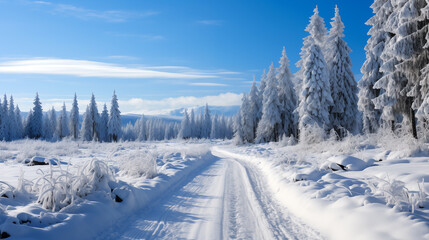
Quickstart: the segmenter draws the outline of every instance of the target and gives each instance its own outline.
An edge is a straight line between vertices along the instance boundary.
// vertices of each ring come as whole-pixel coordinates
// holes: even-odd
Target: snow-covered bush
[[[306,127],[301,129],[300,136],[300,143],[305,144],[311,144],[323,142],[326,134],[324,129],[320,127],[316,124],[312,125],[307,125]]]
[[[154,178],[158,174],[156,161],[158,156],[157,152],[145,151],[145,153],[131,153],[121,159],[121,163],[119,166],[119,168],[123,174],[139,177],[144,177],[148,179]]]
[[[112,190],[109,186],[109,182],[115,181],[112,171],[109,168],[104,162],[94,159],[87,162],[74,174],[68,168],[64,171],[59,163],[56,167],[50,164],[50,171],[46,173],[39,169],[38,172],[41,176],[36,180],[33,186],[33,190],[37,192],[38,197],[38,201],[42,206],[44,208],[57,211],[69,205],[79,198],[83,198],[92,193],[99,191],[104,192],[110,195]]]

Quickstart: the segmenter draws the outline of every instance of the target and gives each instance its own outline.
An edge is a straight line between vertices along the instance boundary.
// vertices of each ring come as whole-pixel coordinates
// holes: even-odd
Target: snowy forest
[[[381,128],[397,132],[409,133],[415,138],[427,138],[427,120],[429,116],[429,98],[428,91],[429,77],[428,38],[428,23],[429,6],[424,0],[398,1],[376,0],[372,5],[374,16],[366,22],[372,27],[369,32],[370,38],[365,48],[367,58],[361,69],[363,75],[358,84],[351,70],[352,63],[349,55],[351,51],[344,39],[344,26],[337,7],[328,32],[316,6],[305,31],[309,34],[304,40],[300,55],[301,59],[297,64],[300,70],[296,74],[292,74],[289,68],[289,61],[284,48],[277,69],[272,63],[267,72],[261,76],[259,88],[254,81],[249,94],[244,94],[240,113],[235,119],[235,142],[240,143],[258,143],[283,140],[292,144],[297,141],[304,142],[320,141],[329,137],[340,139],[349,134],[374,133]]]
[[[11,141],[25,138],[34,139],[41,139],[49,141],[57,141],[64,138],[79,139],[85,141],[116,142],[120,140],[127,141],[147,141],[166,140],[178,138],[183,139],[194,138],[198,139],[202,138],[209,139],[228,139],[232,138],[232,119],[228,117],[215,115],[211,116],[208,104],[200,115],[195,116],[193,108],[189,115],[185,109],[183,120],[179,123],[175,121],[167,121],[157,118],[152,118],[146,119],[143,114],[134,124],[128,123],[122,127],[121,116],[116,93],[114,92],[112,98],[110,112],[109,112],[105,103],[100,115],[93,93],[85,112],[81,124],[79,118],[79,108],[76,93],[69,114],[64,103],[58,117],[54,108],[44,113],[42,109],[42,105],[37,93],[34,102],[34,107],[29,112],[26,118],[22,119],[21,111],[18,106],[15,107],[12,95],[8,103],[6,94],[0,106],[0,139],[6,141]]]

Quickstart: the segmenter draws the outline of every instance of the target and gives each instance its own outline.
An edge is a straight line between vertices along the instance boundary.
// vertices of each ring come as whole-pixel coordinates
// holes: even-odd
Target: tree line
[[[90,101],[83,115],[82,121],[80,124],[79,108],[76,93],[74,96],[71,111],[68,113],[64,102],[59,116],[53,106],[48,112],[43,112],[42,105],[37,92],[33,103],[34,107],[29,112],[24,120],[19,107],[14,104],[13,98],[11,95],[9,102],[5,94],[2,103],[0,100],[0,140],[7,141],[11,141],[25,138],[36,139],[41,139],[49,141],[56,141],[66,138],[77,139],[85,141],[116,142],[120,140],[127,141],[149,141],[166,140],[178,138],[184,139],[193,138],[214,138],[219,139],[232,138],[232,122],[231,118],[216,115],[212,117],[209,110],[208,105],[206,105],[205,110],[199,116],[195,116],[192,109],[189,117],[185,109],[185,116],[181,123],[174,121],[168,121],[158,118],[146,118],[143,114],[133,125],[130,121],[127,125],[122,126],[121,114],[116,93],[114,92],[111,100],[110,111],[108,111],[106,103],[103,106],[103,110],[99,113],[94,94],[92,94]]]

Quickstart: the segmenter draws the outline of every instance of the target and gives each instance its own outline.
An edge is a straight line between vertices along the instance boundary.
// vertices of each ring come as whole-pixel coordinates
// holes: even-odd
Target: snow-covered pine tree
[[[3,102],[0,106],[0,108],[2,119],[0,125],[0,130],[2,134],[0,140],[10,141],[10,118],[8,112],[8,103],[6,93],[4,96]]]
[[[374,88],[385,90],[382,94],[373,100],[376,108],[383,109],[382,118],[385,122],[389,123],[394,130],[395,122],[401,115],[407,118],[411,124],[413,136],[417,137],[415,120],[414,115],[414,108],[418,108],[421,103],[419,79],[422,62],[427,62],[427,57],[419,55],[419,51],[425,54],[423,48],[425,40],[419,26],[425,26],[427,19],[420,19],[420,10],[427,4],[420,1],[408,1],[402,0],[398,1],[392,1],[392,11],[384,25],[384,29],[391,37],[387,43],[381,56],[383,63],[381,70],[385,75],[375,83]]]
[[[62,139],[70,135],[69,128],[69,122],[68,115],[66,109],[65,103],[63,103],[62,110],[60,113],[57,124],[57,132],[59,139]]]
[[[70,128],[71,136],[75,139],[77,139],[79,135],[79,110],[76,93],[75,93],[73,102],[72,104],[72,108],[70,114]]]
[[[306,130],[311,128],[318,127],[328,130],[330,126],[329,117],[329,108],[333,103],[328,76],[327,68],[323,53],[320,46],[324,43],[319,40],[322,33],[320,29],[323,22],[318,14],[317,7],[315,13],[311,18],[310,23],[305,30],[311,34],[304,39],[304,46],[307,46],[305,57],[302,62],[303,80],[302,90],[300,98],[300,103],[298,108],[299,118],[299,132],[300,140],[306,141]]]
[[[191,133],[190,124],[189,116],[186,109],[185,110],[184,115],[182,121],[181,120],[181,125],[178,137],[180,139],[188,139],[191,137]]]
[[[195,114],[193,109],[191,109],[190,116],[190,120],[191,136],[192,138],[196,138],[197,136],[197,132],[198,132],[196,127]]]
[[[259,100],[258,102],[259,106],[259,110],[257,114],[257,115],[258,124],[262,116],[262,112],[263,98],[263,93],[265,90],[267,83],[267,76],[266,69],[264,69],[262,75],[261,74],[260,84],[258,92],[258,96]],[[256,137],[256,133],[255,131],[255,135]],[[255,127],[257,127],[256,125]]]
[[[100,117],[99,131],[100,137],[100,141],[103,142],[107,142],[109,141],[108,130],[108,126],[109,116],[106,104],[104,104],[102,113]]]
[[[344,39],[344,25],[340,16],[338,7],[336,5],[335,10],[335,15],[332,19],[331,26],[325,47],[326,47],[326,61],[329,71],[330,86],[332,99],[335,99],[335,103],[330,108],[330,119],[331,125],[341,139],[345,133],[342,129],[343,128],[352,133],[356,133],[358,125],[357,120],[358,113],[357,104],[357,85],[351,68],[352,64],[349,55],[351,51]]]
[[[243,138],[243,133],[241,125],[241,116],[240,112],[235,115],[234,114],[233,123],[233,133],[234,131],[233,140],[234,144],[239,145],[243,144],[244,143]]]
[[[14,101],[12,96],[10,97],[8,113],[9,119],[9,130],[10,128],[9,135],[9,140],[14,140],[18,139],[18,125],[16,116],[15,111]]]
[[[241,109],[240,107],[241,131],[241,136],[244,143],[253,143],[255,139],[254,130],[254,121],[253,110],[252,112],[249,96],[244,93],[243,92],[242,102]]]
[[[206,104],[203,114],[201,117],[201,137],[204,138],[210,138],[211,124],[211,116],[210,111],[208,107],[208,104]]]
[[[9,141],[10,137],[9,118],[7,101],[6,93],[3,98],[3,102],[4,103],[0,104],[0,117],[1,115],[0,130],[1,136],[0,140]]]
[[[384,50],[386,43],[391,37],[384,29],[384,25],[393,10],[390,0],[375,0],[371,7],[373,10],[374,15],[365,24],[372,26],[368,33],[370,37],[365,47],[366,55],[366,60],[361,69],[363,76],[358,83],[359,91],[358,98],[359,96],[358,107],[362,113],[363,129],[363,133],[375,133],[379,127],[382,110],[380,109],[376,109],[373,100],[379,96],[381,92],[380,89],[373,88],[375,83],[384,76],[380,69],[383,64],[383,60],[381,59],[381,55]]]
[[[94,94],[92,94],[89,106],[89,110],[91,125],[91,129],[92,139],[90,140],[94,140],[99,141],[99,134],[98,129],[99,119],[100,117],[98,111],[97,105],[96,103]]]
[[[297,98],[293,83],[292,82],[292,74],[289,68],[289,60],[286,54],[285,48],[283,46],[282,56],[279,61],[280,65],[278,69],[277,79],[278,83],[278,95],[280,106],[281,129],[280,135],[286,134],[286,136],[294,135],[295,137],[297,134],[297,125],[295,113],[295,110],[297,106]]]
[[[53,106],[52,109],[48,111],[45,115],[43,119],[43,138],[48,141],[56,140],[58,139],[57,126],[57,118],[55,110]]]
[[[263,95],[259,91],[256,85],[255,77],[254,77],[250,92],[248,98],[250,105],[250,113],[252,117],[253,125],[253,133],[254,139],[256,136],[256,132],[258,123],[259,123],[262,110],[262,101],[260,101],[260,95]],[[254,140],[253,138],[252,143]]]
[[[281,122],[282,124],[280,113],[280,103],[278,97],[278,82],[276,76],[276,72],[273,64],[271,64],[267,76],[267,84],[263,93],[262,117],[258,125],[257,130],[256,142],[259,143],[275,141],[279,140],[281,136]]]
[[[31,138],[38,139],[42,137],[43,131],[43,112],[41,103],[39,97],[38,93],[36,93],[36,96],[33,104],[34,104],[33,110],[31,116],[29,137]]]
[[[108,124],[108,131],[110,139],[115,142],[119,139],[121,132],[121,117],[119,108],[118,101],[115,91],[114,91],[111,102],[111,106]]]
[[[327,34],[327,30],[323,18],[319,15],[319,11],[317,5],[313,12],[315,13],[310,18],[310,22],[307,26],[305,30],[311,34],[303,39],[303,46],[300,53],[301,59],[295,64],[299,69],[295,75],[297,79],[297,89],[302,90],[303,79],[306,77],[304,72],[305,66],[305,60],[308,56],[313,44],[318,44],[321,49],[323,48]],[[300,97],[302,96],[297,96]]]
[[[429,21],[428,6],[428,2],[424,0],[408,0],[399,10],[399,23],[396,32],[398,39],[392,47],[392,51],[396,56],[400,63],[396,65],[396,70],[405,76],[407,80],[405,88],[401,91],[401,95],[407,95],[407,100],[412,102],[410,108],[407,104],[408,109],[404,109],[403,115],[409,120],[412,134],[417,139],[417,126],[415,116],[415,110],[420,107],[424,98],[422,91],[427,92],[429,82],[425,81],[428,77],[421,74],[426,72],[421,70],[428,65],[429,61],[428,27]]]
[[[16,139],[20,139],[24,137],[24,130],[22,118],[20,108],[19,110],[18,104],[15,109],[16,127],[16,132],[15,130],[16,135]]]
[[[146,121],[144,117],[144,115],[143,115],[136,121],[135,125],[137,126],[136,129],[138,132],[137,136],[137,140],[141,141],[145,141],[146,139]]]
[[[81,128],[80,132],[80,136],[83,141],[91,141],[94,135],[93,132],[93,127],[92,129],[93,122],[91,118],[91,115],[89,106],[87,106],[86,111],[83,116],[83,119]]]

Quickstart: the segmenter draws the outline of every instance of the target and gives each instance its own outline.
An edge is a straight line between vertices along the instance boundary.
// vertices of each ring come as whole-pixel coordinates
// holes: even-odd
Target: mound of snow
[[[372,165],[375,161],[372,159],[365,161],[361,159],[352,156],[346,155],[340,155],[338,156],[333,156],[327,159],[327,161],[323,164],[322,164],[321,168],[329,168],[335,171],[336,170],[340,170],[340,169],[352,171],[360,171]]]

